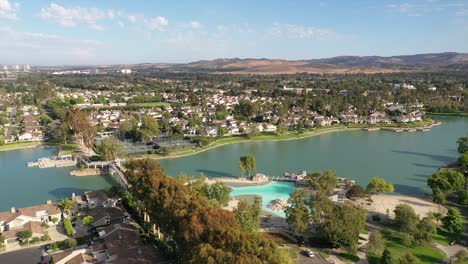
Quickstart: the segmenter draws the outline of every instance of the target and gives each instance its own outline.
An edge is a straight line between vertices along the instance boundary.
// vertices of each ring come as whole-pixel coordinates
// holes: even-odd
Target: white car
[[[310,250],[306,250],[305,252],[308,257],[314,257],[315,256],[314,253]]]

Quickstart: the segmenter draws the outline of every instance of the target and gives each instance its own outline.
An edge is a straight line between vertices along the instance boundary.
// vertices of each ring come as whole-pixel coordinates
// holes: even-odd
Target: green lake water
[[[79,195],[86,191],[110,187],[113,181],[110,176],[95,176],[81,177],[71,176],[67,173],[74,168],[53,168],[41,169],[37,167],[27,167],[26,163],[30,161],[35,161],[39,158],[52,156],[56,154],[57,148],[38,147],[36,148],[23,149],[0,152],[0,211],[8,210],[12,207],[22,207],[45,203],[49,200],[55,201],[67,197],[71,197],[72,193]]]
[[[258,172],[270,175],[281,175],[285,172],[305,170],[316,171],[327,169],[335,170],[339,177],[348,177],[354,179],[358,184],[366,185],[373,176],[381,176],[394,184],[397,193],[419,195],[430,192],[426,185],[427,178],[445,164],[453,161],[457,158],[456,143],[457,138],[468,135],[468,118],[460,117],[436,117],[444,123],[427,132],[405,132],[399,133],[384,131],[367,132],[363,131],[342,131],[296,140],[272,142],[251,142],[231,144],[190,156],[160,161],[168,174],[174,176],[181,173],[198,176],[201,172],[210,177],[223,176],[236,176],[240,174],[239,157],[249,153],[256,156]],[[53,155],[56,150],[52,148],[34,148],[0,152],[0,210],[7,210],[12,206],[19,207],[43,203],[49,199],[56,200],[69,196],[73,193],[80,194],[87,190],[109,187],[112,182],[112,178],[103,176],[77,177],[67,175],[70,169],[62,168],[39,169],[26,167],[26,162]],[[263,186],[235,188],[233,194],[261,194],[264,198],[264,204],[278,196],[285,197],[293,190],[284,183]]]
[[[253,154],[257,161],[257,171],[269,175],[278,176],[286,172],[297,172],[303,170],[310,172],[328,169],[335,170],[339,177],[348,177],[354,179],[358,184],[366,185],[373,176],[380,176],[395,184],[396,193],[416,195],[421,195],[430,191],[426,184],[428,177],[437,171],[439,167],[455,160],[458,156],[456,149],[457,138],[468,135],[468,118],[460,117],[436,117],[444,123],[426,132],[403,132],[377,131],[369,132],[360,130],[354,131],[342,131],[296,140],[269,142],[249,142],[226,145],[194,155],[179,158],[162,160],[161,163],[169,175],[175,176],[180,173],[186,173],[190,175],[198,175],[202,172],[209,177],[224,176],[240,176],[239,157],[246,154]]]

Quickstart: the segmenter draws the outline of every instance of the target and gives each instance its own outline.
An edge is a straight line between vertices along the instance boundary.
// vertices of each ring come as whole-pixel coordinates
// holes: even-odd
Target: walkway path
[[[451,246],[445,246],[437,243],[433,243],[434,246],[441,250],[447,255],[447,259],[454,256],[460,251],[466,248],[461,245],[456,244]]]

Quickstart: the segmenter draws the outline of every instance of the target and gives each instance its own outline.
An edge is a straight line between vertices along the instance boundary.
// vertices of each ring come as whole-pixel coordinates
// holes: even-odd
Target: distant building
[[[430,91],[435,91],[438,89],[434,86],[430,87],[427,89]]]
[[[409,84],[402,83],[404,84],[394,84],[393,87],[395,90],[402,88],[403,89],[414,90],[417,88],[413,85]]]
[[[119,71],[123,74],[131,74],[132,72],[132,70],[130,69],[122,69]]]

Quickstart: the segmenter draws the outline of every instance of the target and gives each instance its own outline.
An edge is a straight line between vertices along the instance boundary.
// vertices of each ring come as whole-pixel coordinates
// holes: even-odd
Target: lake
[[[74,168],[53,168],[41,169],[37,167],[27,167],[26,163],[30,161],[35,161],[39,158],[52,156],[56,154],[57,148],[42,147],[32,148],[0,152],[0,211],[8,210],[12,207],[22,207],[45,203],[49,200],[58,200],[67,197],[71,197],[72,193],[82,194],[86,191],[110,187],[112,182],[111,176],[97,176],[81,177],[71,176],[67,173]]]
[[[249,142],[226,145],[191,156],[161,160],[162,165],[169,175],[174,176],[181,173],[198,176],[201,172],[210,177],[223,176],[236,176],[240,174],[239,157],[250,153],[257,157],[257,171],[269,175],[281,175],[285,172],[305,170],[310,172],[331,169],[336,171],[339,177],[348,177],[354,179],[358,184],[366,185],[372,176],[380,176],[395,184],[396,192],[403,194],[420,195],[430,191],[426,185],[427,178],[435,172],[439,167],[456,159],[458,155],[456,148],[456,139],[468,134],[468,118],[458,117],[437,117],[443,124],[427,132],[405,132],[399,133],[384,131],[367,132],[363,131],[349,131],[337,132],[296,140],[272,142]],[[54,200],[70,197],[72,193],[81,194],[86,191],[109,187],[114,181],[108,176],[75,177],[68,174],[71,168],[58,168],[40,169],[36,167],[28,168],[25,163],[40,158],[55,155],[56,149],[43,147],[0,152],[0,211],[9,210],[10,206],[21,207],[44,203],[49,199]],[[265,200],[279,195],[285,198],[294,188],[281,188],[281,183],[262,187],[236,188],[233,194],[261,193]]]
[[[295,140],[271,142],[249,142],[226,145],[194,155],[178,158],[161,160],[162,166],[166,169],[168,174],[174,176],[180,173],[185,173],[198,176],[202,172],[208,177],[225,176],[240,176],[239,157],[248,154],[253,154],[257,161],[257,171],[269,175],[276,176],[281,175],[285,172],[297,172],[303,170],[310,172],[328,169],[335,170],[339,177],[348,177],[354,179],[359,185],[366,185],[372,177],[377,176],[383,177],[395,185],[395,192],[402,194],[421,195],[430,191],[426,184],[427,178],[435,172],[443,165],[453,161],[458,157],[456,146],[457,139],[468,134],[468,118],[462,117],[437,117],[433,119],[442,121],[443,125],[437,126],[426,132],[404,132],[376,131],[370,132],[358,130],[354,131],[342,131]]]

